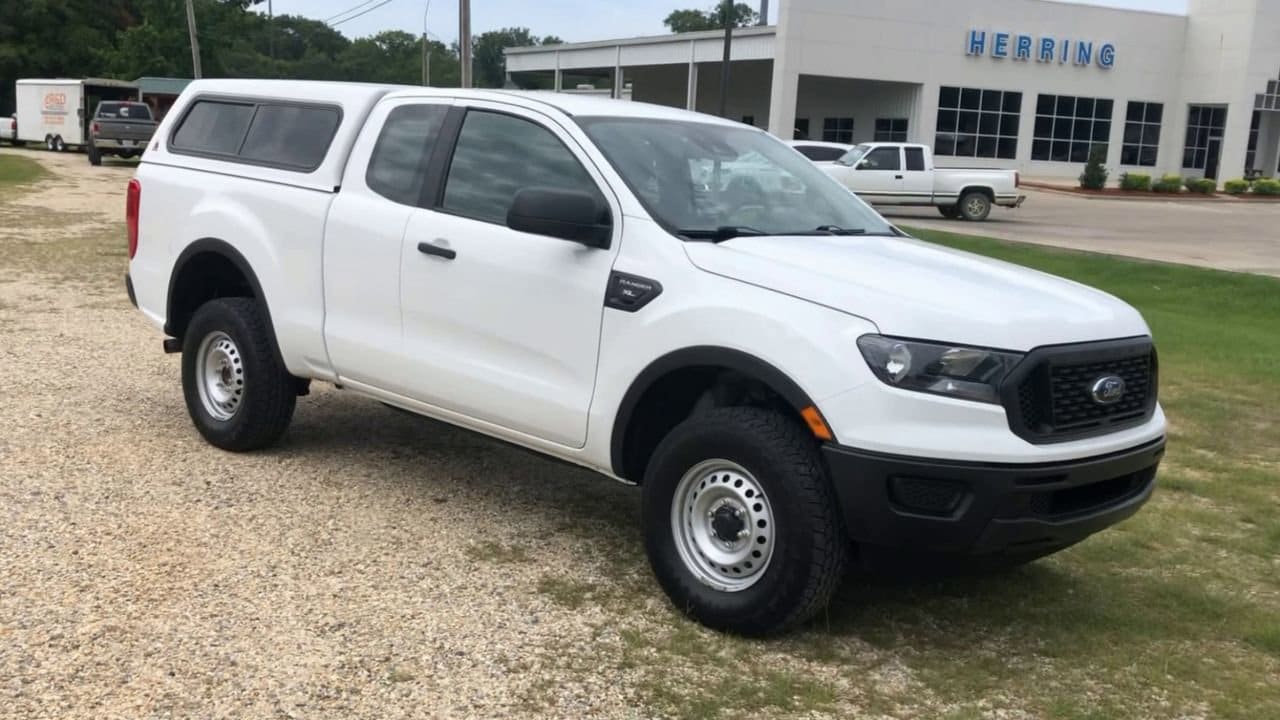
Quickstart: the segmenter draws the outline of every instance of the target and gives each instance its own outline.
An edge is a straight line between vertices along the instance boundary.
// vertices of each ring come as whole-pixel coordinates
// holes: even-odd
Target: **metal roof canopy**
[[[722,58],[724,31],[720,30],[551,45],[509,48],[505,50],[507,72],[608,67],[622,67],[700,62],[719,62]],[[731,61],[773,59],[777,26],[756,26],[734,29]]]

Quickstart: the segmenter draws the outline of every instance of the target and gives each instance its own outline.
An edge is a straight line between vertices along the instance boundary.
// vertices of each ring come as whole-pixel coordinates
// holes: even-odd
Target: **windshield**
[[[143,103],[104,101],[98,107],[97,117],[105,119],[124,119],[147,120],[151,119],[150,107]]]
[[[838,234],[895,234],[890,225],[868,206],[793,149],[762,131],[707,123],[638,118],[590,117],[577,120],[658,223],[683,237],[724,239],[738,235],[781,235],[826,232]]]
[[[836,161],[837,164],[851,167],[856,166],[861,159],[871,148],[866,145],[858,145],[851,149],[851,150]]]

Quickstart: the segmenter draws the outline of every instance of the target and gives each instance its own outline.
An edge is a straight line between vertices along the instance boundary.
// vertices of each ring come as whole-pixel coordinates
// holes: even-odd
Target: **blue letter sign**
[[[967,54],[982,56],[985,52],[985,39],[986,35],[985,31],[971,30],[968,37],[968,47]]]
[[[1070,64],[1080,66],[1096,65],[1104,69],[1114,68],[1116,57],[1116,48],[1114,44],[1067,38],[1058,39],[1050,36],[1037,37],[1028,34],[991,31],[992,41],[990,57],[998,59],[1010,58],[1020,61],[1029,61],[1034,57],[1038,63]],[[969,56],[984,56],[988,54],[987,40],[988,32],[984,30],[972,29],[967,32],[966,51]]]

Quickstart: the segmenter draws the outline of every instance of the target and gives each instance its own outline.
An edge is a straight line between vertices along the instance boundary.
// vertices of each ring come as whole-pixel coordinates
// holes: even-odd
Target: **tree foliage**
[[[673,11],[664,19],[664,23],[672,32],[677,33],[720,29],[725,27],[725,3],[720,3],[708,10],[686,9]],[[757,24],[760,15],[750,6],[744,3],[735,3],[733,7],[731,16],[735,27],[745,27]]]
[[[14,80],[30,77],[109,77],[132,80],[142,76],[192,77],[193,72],[183,0],[0,0],[0,116],[13,112]],[[207,77],[265,77],[419,84],[422,79],[422,37],[394,29],[354,40],[320,21],[299,16],[282,15],[269,20],[265,15],[251,10],[254,0],[195,0],[203,74]],[[474,83],[481,87],[501,87],[505,81],[504,47],[557,43],[562,41],[552,36],[537,38],[529,29],[516,27],[487,32],[473,38]],[[459,86],[460,70],[457,46],[431,40],[428,44],[431,85]]]

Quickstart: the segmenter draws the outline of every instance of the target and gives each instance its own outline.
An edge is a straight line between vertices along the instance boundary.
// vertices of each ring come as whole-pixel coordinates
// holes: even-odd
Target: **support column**
[[[1226,125],[1222,145],[1217,179],[1220,185],[1224,181],[1242,177],[1243,173],[1249,132],[1252,116],[1252,100],[1247,106],[1242,103],[1233,103],[1228,106]]]
[[[1273,178],[1280,176],[1277,169],[1280,164],[1280,112],[1272,111],[1262,111],[1261,116],[1255,162],[1255,167],[1261,170],[1264,177]]]
[[[768,131],[783,140],[790,140],[794,138],[796,111],[798,96],[798,74],[789,72],[780,57],[774,60],[774,68],[771,92]]]
[[[623,69],[621,65],[621,45],[616,47],[615,62],[611,98],[620,99],[623,97],[623,90],[624,78]]]
[[[555,92],[560,92],[562,88],[563,77],[560,65],[560,53],[558,50],[555,55],[554,81],[553,88]]]
[[[698,66],[695,58],[694,47],[694,42],[690,41],[690,57],[688,65],[686,105],[686,109],[692,111],[697,111],[697,106]]]

